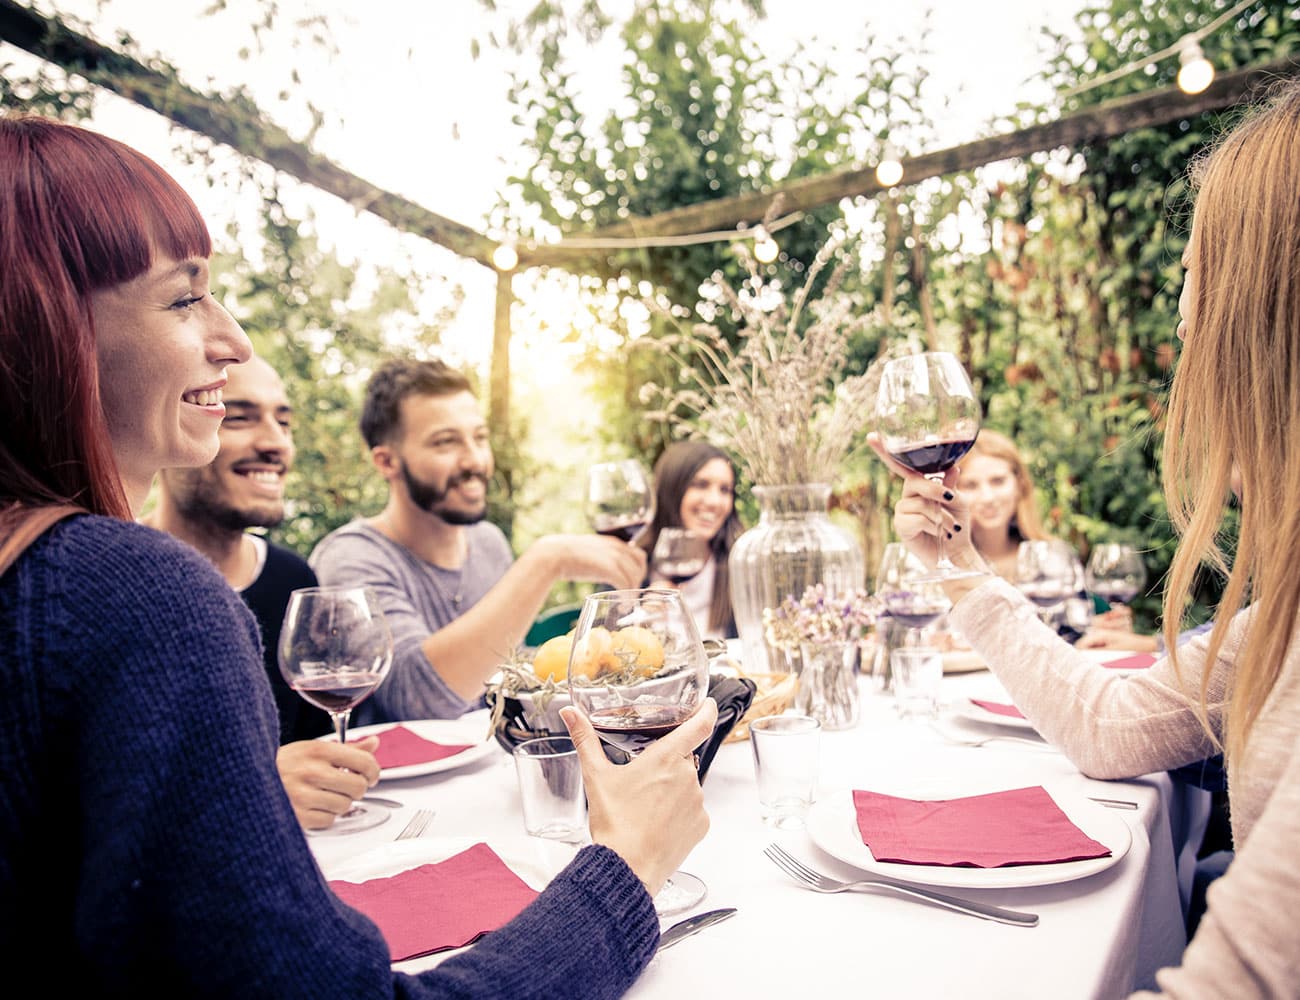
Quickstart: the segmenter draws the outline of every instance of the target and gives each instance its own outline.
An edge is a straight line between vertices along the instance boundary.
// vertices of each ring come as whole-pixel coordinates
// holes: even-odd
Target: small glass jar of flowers
[[[846,729],[856,725],[860,716],[860,700],[856,674],[860,648],[867,632],[876,622],[880,609],[879,601],[861,588],[842,594],[830,594],[823,583],[809,585],[798,600],[787,596],[777,607],[763,610],[763,623],[766,641],[776,648],[783,650],[799,663],[799,687],[795,704],[796,711],[817,719],[826,730]]]

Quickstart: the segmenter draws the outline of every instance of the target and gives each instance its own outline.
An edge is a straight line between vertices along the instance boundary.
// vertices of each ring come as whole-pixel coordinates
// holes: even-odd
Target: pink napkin
[[[1108,668],[1119,669],[1137,669],[1148,668],[1154,664],[1157,658],[1153,654],[1140,653],[1108,661],[1105,661],[1102,665]]]
[[[444,745],[424,738],[401,724],[379,734],[380,744],[374,753],[381,769],[432,762],[453,756],[468,749],[473,745]]]
[[[992,713],[1009,717],[1024,719],[1023,715],[1014,705],[996,702],[987,701],[976,699],[971,699],[972,703]]]
[[[359,883],[332,881],[328,884],[339,898],[368,917],[381,929],[394,962],[466,945],[508,922],[539,895],[506,866],[486,844],[479,843],[443,862],[427,864],[386,878],[378,878]]]
[[[1073,861],[1109,856],[1109,849],[1081,832],[1040,785],[1013,790],[948,800],[911,800],[856,789],[853,794],[859,832],[878,862],[988,868]]]

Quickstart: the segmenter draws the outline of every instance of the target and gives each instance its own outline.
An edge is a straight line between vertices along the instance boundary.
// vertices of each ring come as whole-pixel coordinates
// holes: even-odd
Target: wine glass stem
[[[945,529],[941,528],[936,538],[936,568],[940,570],[956,569],[946,556]],[[926,477],[932,481],[942,483],[944,478],[943,474],[935,474]]]
[[[350,716],[350,709],[339,712],[330,712],[338,740],[342,744],[346,743],[346,732],[348,723]]]

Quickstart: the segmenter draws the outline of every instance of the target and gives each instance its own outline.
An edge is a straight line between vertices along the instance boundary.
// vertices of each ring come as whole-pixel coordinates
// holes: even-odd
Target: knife
[[[670,927],[661,934],[658,950],[662,950],[669,947],[717,922],[727,919],[736,913],[736,907],[712,910],[686,918]]]

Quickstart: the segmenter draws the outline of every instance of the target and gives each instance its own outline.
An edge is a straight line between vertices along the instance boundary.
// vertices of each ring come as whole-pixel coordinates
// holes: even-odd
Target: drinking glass
[[[1020,543],[1017,554],[1016,587],[1040,608],[1040,616],[1046,621],[1069,598],[1078,591],[1077,556],[1065,542],[1053,540],[1028,540]]]
[[[1141,555],[1132,546],[1115,543],[1104,543],[1096,546],[1091,550],[1086,569],[1085,578],[1088,591],[1104,599],[1110,604],[1128,605],[1146,583],[1147,571]]]
[[[692,716],[708,693],[708,662],[699,633],[677,590],[649,589],[598,592],[586,598],[575,630],[568,672],[569,692],[573,706],[586,715],[602,741],[633,756]],[[655,898],[655,909],[663,916],[693,907],[705,895],[705,884],[695,876],[676,871]]]
[[[346,732],[351,710],[369,696],[387,676],[393,657],[393,640],[376,595],[367,587],[319,587],[294,590],[288,603],[278,651],[279,668],[287,684],[308,702],[331,715],[339,743],[346,742]],[[322,834],[346,834],[375,827],[389,818],[389,810],[374,803],[357,802]]]
[[[712,556],[709,539],[683,528],[667,527],[661,529],[652,553],[650,567],[651,579],[664,579],[678,587],[704,570]]]
[[[926,629],[937,621],[951,609],[951,602],[944,591],[941,582],[934,579],[927,571],[923,563],[900,543],[890,543],[886,546],[876,584],[876,594],[885,610],[893,620],[915,633],[919,641]]]
[[[594,530],[599,534],[613,536],[629,542],[636,538],[649,522],[654,514],[655,496],[652,476],[641,461],[630,459],[596,464],[589,468],[586,489],[586,502],[587,514]]]
[[[895,358],[883,364],[873,419],[886,451],[899,463],[933,480],[942,481],[944,474],[973,446],[981,424],[981,409],[968,375],[956,356],[947,352],[929,352]],[[924,574],[926,578],[940,580],[979,575],[978,571],[958,569],[947,557],[942,533],[936,538],[937,560],[935,569]]]

